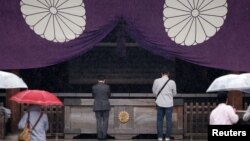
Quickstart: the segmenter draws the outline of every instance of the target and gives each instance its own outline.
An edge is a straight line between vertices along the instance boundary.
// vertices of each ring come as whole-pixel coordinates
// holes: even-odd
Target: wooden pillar
[[[243,97],[242,92],[238,91],[229,91],[228,96],[228,104],[234,107],[238,110],[242,110],[243,106]]]
[[[16,94],[19,90],[20,89],[10,89],[6,91],[6,107],[10,109],[11,111],[11,117],[10,122],[11,126],[10,124],[11,133],[14,133],[18,131],[17,128],[18,123],[20,119],[20,105],[17,103],[13,101],[10,101],[9,99],[12,95]]]
[[[16,133],[18,130],[17,126],[20,119],[20,104],[16,103],[17,102],[11,101],[9,100],[11,96],[12,96],[21,90],[19,89],[7,89],[6,92],[6,107],[10,109],[11,111],[10,127],[11,134],[12,133]],[[18,75],[18,70],[13,70],[11,71],[8,72],[14,73]]]
[[[238,110],[242,110],[243,108],[243,95],[241,91],[229,91],[228,96],[228,104],[234,107]],[[236,71],[232,71],[233,74],[239,74],[242,72]]]

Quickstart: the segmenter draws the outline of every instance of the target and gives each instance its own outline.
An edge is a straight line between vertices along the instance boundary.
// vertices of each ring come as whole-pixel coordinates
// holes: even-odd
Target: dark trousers
[[[172,134],[172,115],[173,107],[170,107],[166,108],[157,106],[157,130],[158,138],[162,138],[163,136],[163,127],[164,117],[166,114],[166,122],[167,126],[166,126],[167,128],[166,133],[166,137],[170,138],[170,137]]]
[[[10,123],[10,119],[8,119],[5,125],[5,135],[9,135],[7,134],[10,133],[11,130],[10,129],[11,124]]]
[[[97,126],[97,135],[98,139],[106,139],[107,135],[108,126],[109,114],[109,110],[104,110],[106,111],[95,111],[96,120]]]

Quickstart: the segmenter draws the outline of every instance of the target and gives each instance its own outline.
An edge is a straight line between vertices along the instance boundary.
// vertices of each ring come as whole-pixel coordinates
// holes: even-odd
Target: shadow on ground
[[[133,137],[131,138],[134,139],[157,139],[157,135],[155,134],[139,134]]]
[[[139,134],[137,135],[132,137],[131,139],[157,139],[157,135],[155,134]],[[97,139],[97,134],[80,134],[74,137],[72,138],[75,139]],[[110,135],[107,135],[107,139],[114,139],[116,138]],[[173,137],[170,138],[173,139]]]
[[[157,137],[158,139],[157,134],[141,134],[137,135],[131,138],[134,139],[157,139]],[[170,139],[175,139],[175,137],[170,137]],[[165,137],[164,136],[164,138],[165,138]]]
[[[72,138],[75,139],[97,139],[97,134],[80,134],[78,135]],[[107,135],[107,139],[114,139],[116,138],[110,135]]]

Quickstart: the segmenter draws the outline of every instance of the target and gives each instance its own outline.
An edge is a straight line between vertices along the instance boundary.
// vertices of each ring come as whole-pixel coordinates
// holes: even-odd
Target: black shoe
[[[170,136],[170,139],[173,140],[176,138],[174,136]]]

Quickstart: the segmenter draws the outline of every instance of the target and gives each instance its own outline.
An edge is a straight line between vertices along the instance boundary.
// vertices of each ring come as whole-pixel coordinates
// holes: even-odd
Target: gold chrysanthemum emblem
[[[124,124],[128,122],[129,120],[129,113],[125,111],[121,111],[120,113],[119,111],[118,117],[120,122]]]

